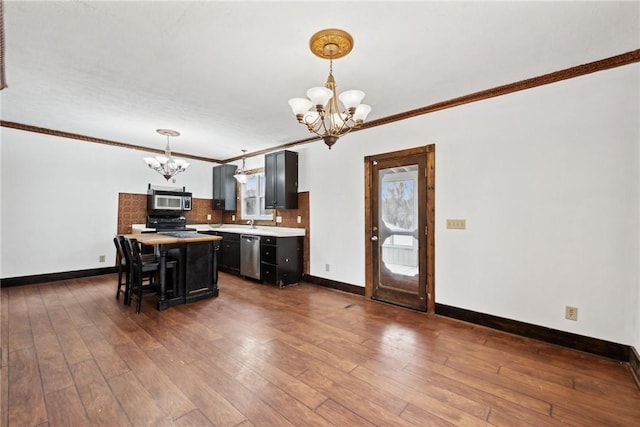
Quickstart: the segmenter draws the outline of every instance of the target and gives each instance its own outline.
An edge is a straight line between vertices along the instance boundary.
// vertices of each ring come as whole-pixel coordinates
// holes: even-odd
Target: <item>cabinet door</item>
[[[239,234],[218,232],[218,236],[219,234],[223,239],[220,246],[219,255],[219,269],[220,269],[229,273],[239,274],[240,270],[240,247]]]
[[[228,269],[232,272],[236,274],[240,273],[240,241],[230,241],[228,249]]]
[[[265,208],[270,209],[297,209],[298,205],[297,200],[298,160],[298,156],[296,152],[284,150],[279,152],[269,154],[265,156]]]
[[[186,255],[185,259],[186,263],[185,269],[186,277],[185,283],[186,289],[186,299],[202,293],[210,293],[213,288],[212,266],[213,258],[213,246],[210,241],[201,243],[191,243],[186,245]]]
[[[265,209],[276,209],[276,201],[277,197],[276,192],[276,153],[272,153],[265,155]]]
[[[222,165],[213,167],[213,204],[212,206],[214,210],[223,210],[232,211],[236,210],[237,188],[236,181],[233,177],[236,171],[236,166],[232,165]]]

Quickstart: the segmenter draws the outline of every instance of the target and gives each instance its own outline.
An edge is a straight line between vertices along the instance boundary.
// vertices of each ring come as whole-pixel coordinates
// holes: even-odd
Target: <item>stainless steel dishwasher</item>
[[[241,235],[240,240],[240,275],[260,280],[260,237],[252,235]]]

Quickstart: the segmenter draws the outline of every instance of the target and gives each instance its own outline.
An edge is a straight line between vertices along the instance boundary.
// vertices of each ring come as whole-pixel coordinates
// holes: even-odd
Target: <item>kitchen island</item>
[[[157,305],[159,311],[176,305],[188,303],[205,298],[217,297],[220,293],[217,284],[218,275],[217,271],[218,253],[222,237],[182,231],[180,232],[154,233],[138,233],[125,235],[125,237],[135,239],[144,246],[153,246],[159,255],[159,284],[160,288]],[[167,284],[166,263],[168,254],[178,259],[178,266],[177,283],[172,283],[169,290]]]

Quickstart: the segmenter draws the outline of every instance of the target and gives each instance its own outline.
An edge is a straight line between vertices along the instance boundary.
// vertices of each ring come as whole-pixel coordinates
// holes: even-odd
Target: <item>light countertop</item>
[[[272,226],[256,226],[252,229],[250,225],[229,224],[187,224],[186,227],[195,229],[199,232],[206,231],[212,231],[232,233],[265,236],[282,237],[301,236],[305,236],[305,228],[276,227]],[[147,229],[146,224],[132,224],[132,234],[153,232],[156,230],[148,227]]]

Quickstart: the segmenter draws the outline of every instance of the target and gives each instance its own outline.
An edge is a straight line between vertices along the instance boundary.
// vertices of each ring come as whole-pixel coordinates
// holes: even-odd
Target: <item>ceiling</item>
[[[347,30],[355,39],[352,53],[333,62],[338,91],[361,88],[367,95],[364,102],[372,106],[370,121],[467,94],[635,50],[640,46],[640,2],[379,2],[352,2],[76,1],[4,1],[7,88],[0,92],[2,120],[162,150],[167,140],[154,132],[158,128],[176,129],[183,135],[170,141],[173,151],[222,161],[239,157],[241,148],[254,153],[311,136],[295,119],[286,101],[293,97],[303,97],[308,87],[324,85],[330,64],[308,51],[310,35],[326,27]]]

